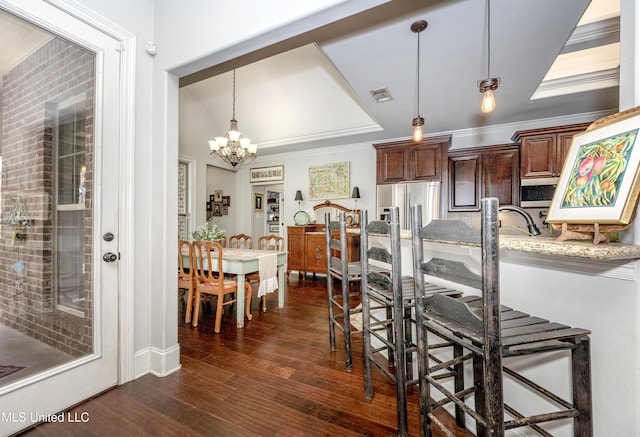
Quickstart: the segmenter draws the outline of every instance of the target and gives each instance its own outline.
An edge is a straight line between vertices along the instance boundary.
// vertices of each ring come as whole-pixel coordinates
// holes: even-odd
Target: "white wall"
[[[637,370],[633,352],[638,346],[638,331],[637,312],[638,300],[635,281],[630,281],[568,272],[551,268],[541,268],[524,265],[514,262],[501,262],[501,303],[550,320],[591,330],[591,359],[594,436],[612,435],[627,436],[637,435],[638,430],[633,420],[620,420],[626,413],[635,418],[637,411],[637,395],[633,381]],[[571,390],[567,383],[569,364],[568,360],[553,363],[538,359],[536,368],[524,370],[527,375],[549,384],[570,400]],[[567,424],[562,427],[553,427],[551,433],[560,436],[571,436],[571,426]],[[629,411],[624,414],[621,409]]]
[[[359,186],[361,198],[358,202],[358,208],[374,211],[376,200],[375,151],[370,143],[340,146],[322,149],[315,149],[299,152],[293,152],[259,157],[248,166],[242,168],[238,171],[240,196],[249,198],[252,194],[252,188],[249,182],[249,168],[276,165],[284,165],[284,208],[281,212],[281,222],[285,223],[285,227],[294,225],[293,216],[298,209],[298,204],[294,199],[297,189],[302,191],[304,201],[301,202],[301,209],[306,210],[322,202],[321,200],[310,200],[308,194],[308,187],[309,183],[308,170],[309,166],[348,161],[350,165],[350,193],[354,186]],[[240,211],[241,228],[251,229],[251,213],[250,206],[243,205],[247,209]],[[344,199],[333,199],[332,201],[352,209],[355,205],[354,200],[350,198]],[[280,234],[286,237],[285,233]]]

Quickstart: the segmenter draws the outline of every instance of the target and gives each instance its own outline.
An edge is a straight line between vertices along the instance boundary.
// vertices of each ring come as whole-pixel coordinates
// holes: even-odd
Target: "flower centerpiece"
[[[214,220],[210,219],[202,225],[195,230],[192,235],[195,240],[219,241],[225,238],[226,230],[221,228]]]

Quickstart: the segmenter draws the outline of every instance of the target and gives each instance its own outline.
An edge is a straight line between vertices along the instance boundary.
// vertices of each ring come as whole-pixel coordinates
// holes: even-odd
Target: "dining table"
[[[244,327],[245,305],[245,289],[244,284],[246,275],[252,273],[259,271],[260,263],[260,257],[275,254],[277,258],[278,296],[278,308],[284,308],[284,292],[285,270],[288,251],[282,251],[248,249],[222,248],[222,268],[224,273],[237,275],[237,290],[236,311],[237,327],[240,328]],[[188,255],[183,255],[186,265],[189,262]]]

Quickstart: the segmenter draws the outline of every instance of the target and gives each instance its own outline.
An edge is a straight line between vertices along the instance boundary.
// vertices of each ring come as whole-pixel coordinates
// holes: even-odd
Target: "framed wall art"
[[[284,181],[284,165],[279,165],[277,166],[263,167],[250,169],[250,183],[280,181]]]
[[[263,210],[263,202],[264,194],[258,193],[254,193],[254,211],[258,212],[262,212]]]
[[[215,190],[214,193],[214,202],[219,203],[223,202],[222,201],[222,198],[223,190]]]
[[[633,219],[640,189],[639,171],[640,165],[640,146],[637,141],[640,128],[640,114],[636,111],[619,114],[603,124],[594,123],[595,128],[574,136],[573,141],[564,164],[556,190],[547,217],[548,223],[628,225]]]
[[[313,166],[309,167],[309,199],[314,200],[321,200],[349,198],[350,194],[349,190],[350,186],[349,162],[343,162]]]

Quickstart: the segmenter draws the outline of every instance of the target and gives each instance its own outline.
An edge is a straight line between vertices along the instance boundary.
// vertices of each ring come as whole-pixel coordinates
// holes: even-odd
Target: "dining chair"
[[[432,436],[432,423],[441,426],[433,414],[434,409],[453,403],[475,421],[477,436],[504,436],[506,430],[524,427],[541,435],[552,435],[539,424],[559,420],[572,420],[574,436],[593,436],[591,396],[590,331],[547,321],[500,304],[498,198],[483,198],[481,202],[481,230],[474,229],[457,220],[434,220],[423,228],[421,205],[412,206],[411,225],[416,295],[416,318],[418,342],[420,401],[422,435]],[[473,381],[465,387],[452,390],[439,380],[439,371],[452,363],[430,361],[425,351],[430,347],[427,332],[432,331],[463,348],[466,355],[457,358],[457,365],[463,359],[472,367]],[[566,359],[568,350],[571,368],[561,374],[570,380],[564,385],[573,393],[571,402],[542,385],[544,376],[531,380],[535,367]],[[457,300],[441,294],[427,295],[426,290],[439,280],[477,290],[481,295],[471,294]],[[479,252],[480,266],[472,271],[460,258],[459,252],[437,251],[444,241]],[[509,379],[511,390],[523,390],[531,399],[525,404],[514,405],[506,400],[503,385]],[[437,254],[426,261],[425,249]]]
[[[178,277],[178,290],[185,290],[185,300],[186,304],[185,317],[185,323],[190,323],[192,313],[195,283],[195,275],[194,260],[193,245],[189,240],[178,240],[178,258],[179,262]],[[185,256],[187,257],[185,261]]]
[[[271,234],[259,237],[257,244],[257,250],[284,251],[284,238],[274,234]],[[252,284],[260,282],[260,276],[258,272],[253,272],[246,275],[247,280]],[[261,296],[261,307],[263,312],[266,312],[266,295]]]
[[[360,304],[360,290],[352,291],[352,285],[360,283],[362,276],[362,267],[360,261],[348,262],[348,256],[345,213],[341,211],[337,221],[332,221],[329,213],[325,213],[325,234],[326,244],[327,276],[328,312],[329,322],[329,338],[331,351],[336,351],[336,328],[343,332],[345,353],[345,364],[347,373],[352,371],[352,362],[351,341],[352,335],[359,334],[363,331],[353,328],[351,317],[361,314],[362,310]],[[340,281],[339,288],[335,287],[336,281]]]
[[[228,238],[228,246],[229,248],[252,249],[252,237],[248,235],[241,233],[242,234],[233,235]]]
[[[215,318],[214,332],[219,334],[221,325],[221,319],[223,311],[223,307],[236,302],[235,298],[225,301],[225,296],[232,295],[237,292],[237,277],[225,277],[223,270],[222,246],[217,242],[198,241],[194,243],[194,254],[196,269],[196,282],[194,304],[193,326],[197,327],[198,323],[200,303],[210,297],[215,296],[217,300]],[[244,287],[245,285],[246,316],[249,321],[253,318],[250,312],[250,304],[252,291],[249,283],[245,280]],[[215,272],[210,266],[218,266]]]

